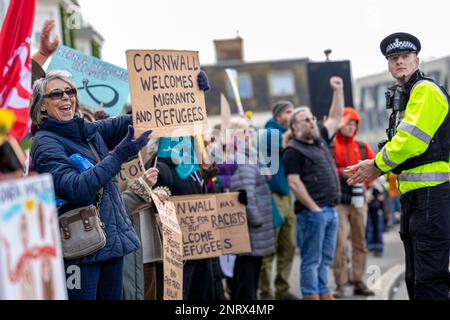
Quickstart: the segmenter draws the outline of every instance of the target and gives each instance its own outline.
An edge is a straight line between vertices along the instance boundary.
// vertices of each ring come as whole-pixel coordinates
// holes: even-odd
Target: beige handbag
[[[72,259],[76,259],[88,256],[94,252],[99,250],[105,246],[106,242],[105,225],[101,222],[99,212],[100,202],[103,195],[103,188],[101,188],[97,195],[97,200],[95,205],[89,205],[69,211],[59,216],[59,222],[61,233],[63,257],[68,260]],[[101,162],[97,152],[91,143],[88,143],[98,162]]]

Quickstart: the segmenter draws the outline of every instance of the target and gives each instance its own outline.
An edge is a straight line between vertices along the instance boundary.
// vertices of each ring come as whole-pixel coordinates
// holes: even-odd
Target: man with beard
[[[338,216],[334,206],[338,203],[340,190],[335,163],[328,147],[340,123],[344,104],[343,80],[338,77],[331,77],[330,82],[333,92],[333,97],[328,119],[324,122],[324,126],[319,130],[316,120],[308,107],[297,108],[293,113],[289,121],[289,126],[292,136],[283,155],[284,162],[289,185],[296,198],[295,207],[297,218],[297,241],[301,254],[301,289],[304,300],[332,300],[333,298],[328,287],[328,276],[336,245],[337,225]]]

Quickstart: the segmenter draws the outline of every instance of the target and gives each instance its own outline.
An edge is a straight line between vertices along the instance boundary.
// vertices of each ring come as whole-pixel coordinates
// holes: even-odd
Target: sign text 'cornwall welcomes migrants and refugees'
[[[194,51],[152,50],[127,50],[126,54],[130,83],[133,117],[133,123],[136,130],[136,136],[149,129],[153,130],[152,137],[169,137],[192,136],[204,133],[208,130],[208,126],[204,93],[198,87],[197,78],[200,71],[198,52]]]

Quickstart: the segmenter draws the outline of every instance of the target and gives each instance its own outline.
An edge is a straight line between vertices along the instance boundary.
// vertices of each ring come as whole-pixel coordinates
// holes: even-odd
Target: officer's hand
[[[360,161],[358,164],[349,167],[344,170],[344,173],[350,177],[347,181],[348,185],[351,186],[355,184],[363,183],[368,180],[373,180],[377,178],[382,174],[379,169],[375,167],[373,159],[369,160]]]

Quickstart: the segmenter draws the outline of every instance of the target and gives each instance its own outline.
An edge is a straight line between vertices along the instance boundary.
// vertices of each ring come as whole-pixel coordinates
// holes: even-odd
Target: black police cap
[[[421,44],[418,38],[408,33],[398,32],[399,33],[394,33],[388,36],[381,41],[380,45],[380,49],[383,55],[387,58],[392,55],[401,53],[414,52],[419,53],[421,49]]]

